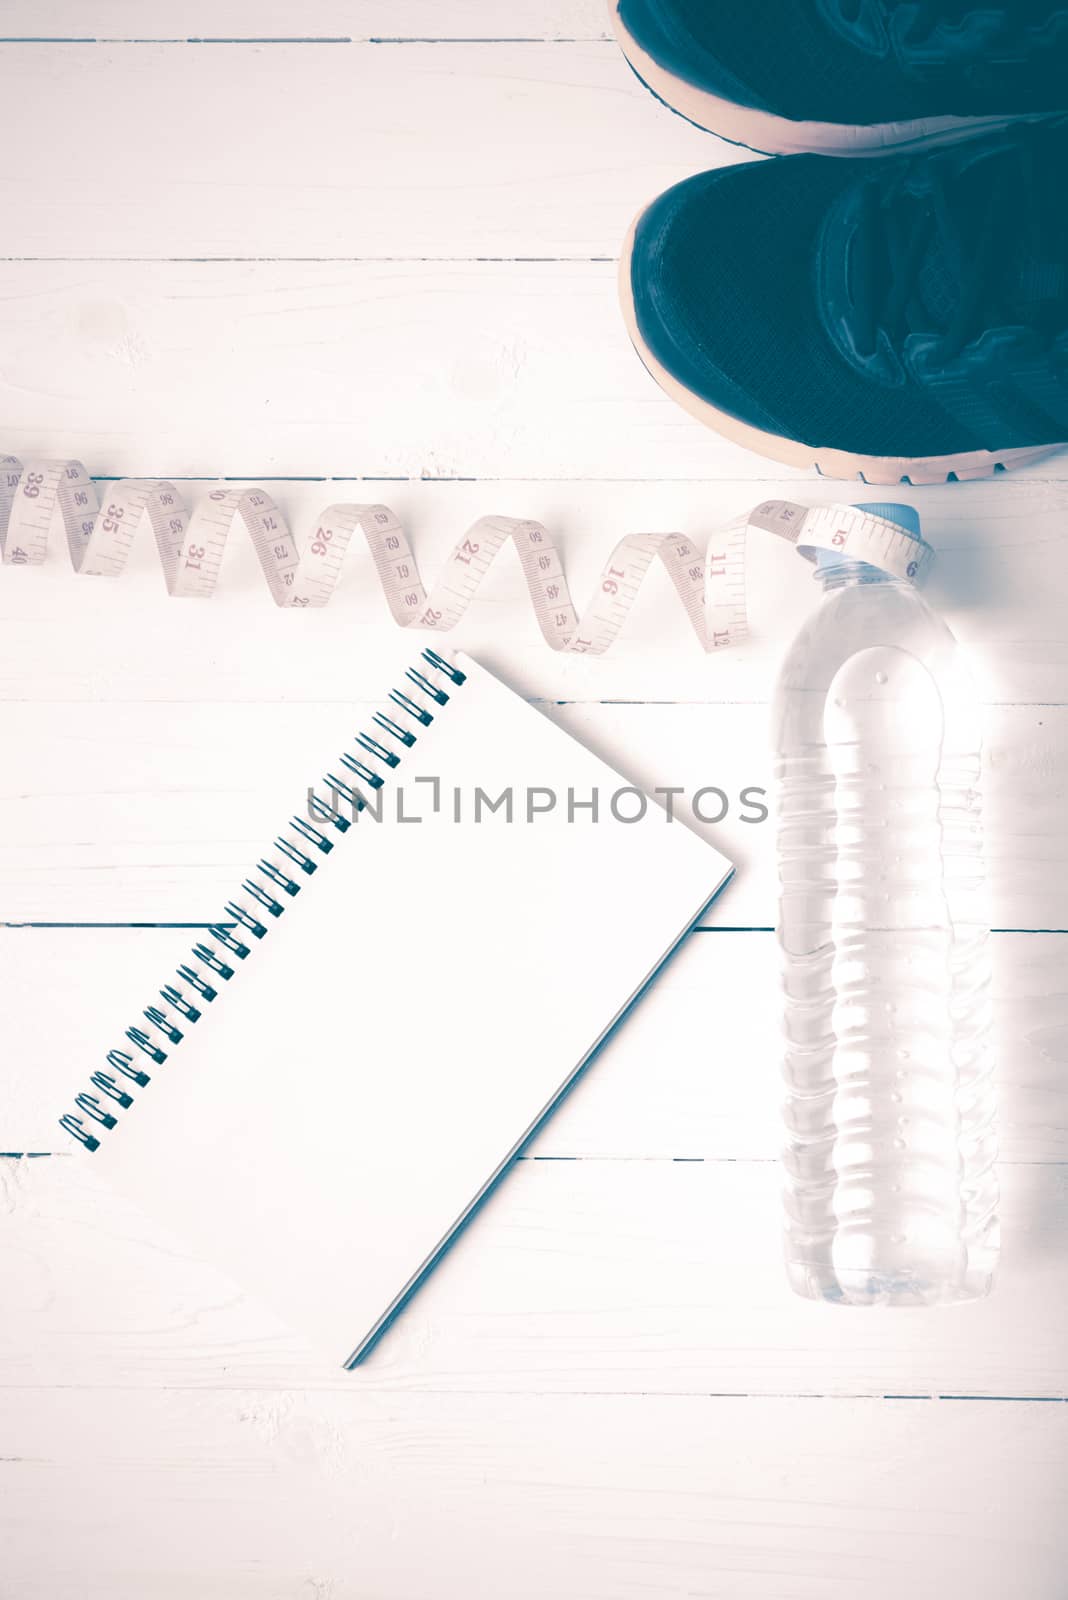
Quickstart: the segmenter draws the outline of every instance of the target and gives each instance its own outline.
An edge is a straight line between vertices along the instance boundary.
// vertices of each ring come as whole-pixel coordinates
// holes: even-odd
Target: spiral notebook
[[[359,1362],[731,872],[728,861],[468,657],[427,651],[295,816],[190,957],[103,1064],[62,1124],[115,1185],[346,1366]]]

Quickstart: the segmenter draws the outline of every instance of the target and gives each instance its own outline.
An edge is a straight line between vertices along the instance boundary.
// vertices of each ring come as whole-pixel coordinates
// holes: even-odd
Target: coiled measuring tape
[[[848,505],[807,508],[788,501],[767,501],[713,534],[703,555],[680,533],[629,534],[618,542],[603,569],[590,603],[581,615],[573,604],[559,552],[547,529],[536,521],[493,515],[479,518],[455,546],[429,593],[421,580],[411,544],[397,516],[385,505],[330,504],[319,516],[312,536],[298,548],[284,514],[262,486],[213,489],[190,513],[176,487],[169,481],[130,479],[107,484],[101,505],[96,485],[80,461],[38,460],[0,456],[0,549],[6,564],[41,564],[55,519],[61,518],[74,571],[87,576],[121,575],[139,527],[147,521],[153,532],[168,591],[173,597],[208,598],[215,589],[228,536],[239,522],[253,543],[272,598],[280,607],[318,607],[327,604],[338,584],[345,553],[357,528],[363,531],[393,619],[402,627],[446,633],[460,622],[500,550],[510,540],[515,546],[542,636],[554,651],[603,655],[620,633],[650,566],[658,558],[665,568],[703,650],[712,651],[739,642],[748,632],[745,575],[747,535],[752,528],[787,538],[810,560],[823,548],[876,567],[905,582],[921,583],[934,554],[929,546],[884,519]]]

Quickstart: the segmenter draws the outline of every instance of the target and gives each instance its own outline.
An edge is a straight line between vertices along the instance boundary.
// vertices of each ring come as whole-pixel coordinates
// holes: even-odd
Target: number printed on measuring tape
[[[312,535],[299,547],[279,506],[262,486],[219,487],[189,511],[175,485],[165,480],[126,479],[104,485],[103,496],[80,461],[0,459],[0,551],[8,564],[39,564],[45,559],[52,523],[61,519],[74,571],[95,576],[121,575],[140,524],[151,526],[170,596],[208,598],[216,586],[228,535],[240,523],[253,543],[271,595],[279,607],[320,607],[328,603],[338,583],[347,546],[358,528],[364,535],[392,617],[402,627],[446,633],[460,622],[502,546],[514,543],[541,634],[553,651],[602,655],[618,637],[653,561],[661,561],[703,650],[714,652],[747,636],[746,549],[750,529],[786,538],[810,561],[819,549],[835,550],[913,584],[922,581],[933,555],[929,546],[882,518],[848,505],[808,507],[785,501],[767,501],[712,535],[703,554],[680,532],[627,534],[616,544],[581,615],[573,604],[559,551],[543,524],[494,514],[480,518],[455,546],[435,584],[425,589],[407,533],[387,506],[332,503],[318,516]]]

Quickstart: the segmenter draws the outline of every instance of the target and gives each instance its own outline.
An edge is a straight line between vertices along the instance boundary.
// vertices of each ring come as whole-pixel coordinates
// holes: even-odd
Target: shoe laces
[[[1059,189],[1057,152],[1044,161],[1035,128],[1014,133],[1002,146],[962,165],[953,153],[903,162],[894,176],[875,175],[862,186],[860,223],[853,240],[850,279],[855,343],[861,354],[874,353],[882,333],[897,350],[911,333],[935,334],[940,356],[947,361],[994,326],[1025,328],[1046,346],[1068,327],[1068,229]]]

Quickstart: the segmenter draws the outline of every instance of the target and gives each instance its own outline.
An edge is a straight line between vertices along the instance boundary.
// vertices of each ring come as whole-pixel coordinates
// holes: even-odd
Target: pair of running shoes
[[[628,330],[642,361],[665,391],[717,432],[767,457],[834,476],[882,484],[976,478],[1033,461],[1068,443],[1068,9],[1042,0],[728,0],[610,0],[614,29],[633,71],[663,103],[701,128],[778,159],[732,165],[684,180],[659,197],[637,218],[622,253],[621,297]]]

